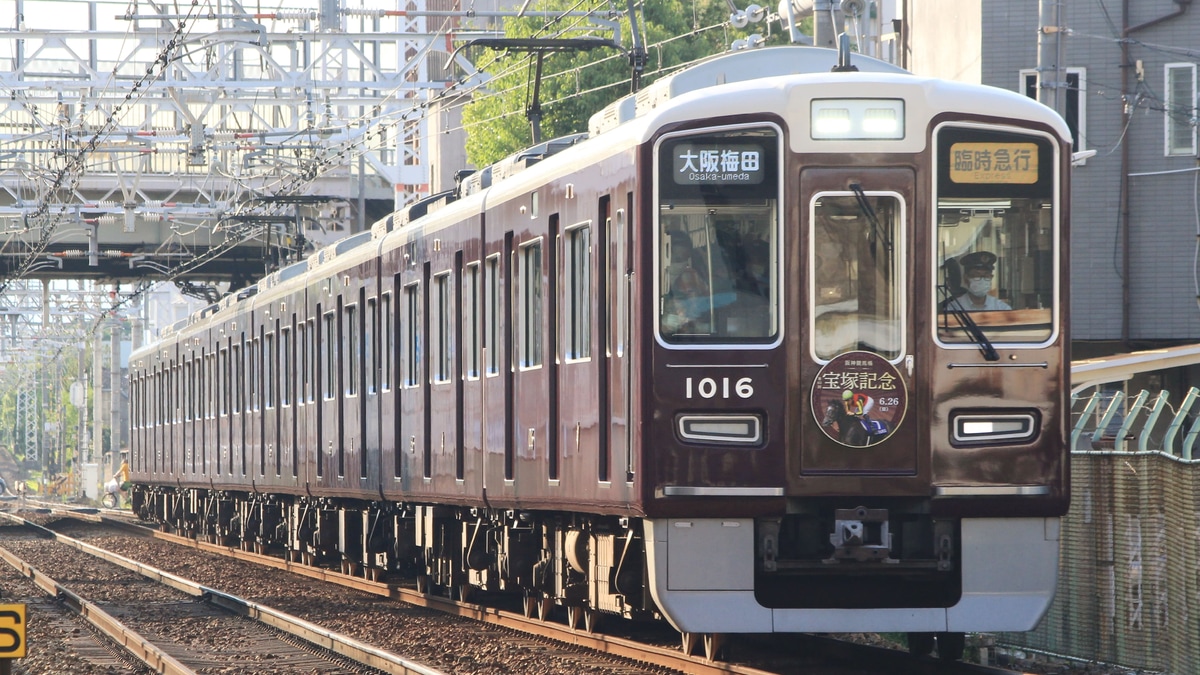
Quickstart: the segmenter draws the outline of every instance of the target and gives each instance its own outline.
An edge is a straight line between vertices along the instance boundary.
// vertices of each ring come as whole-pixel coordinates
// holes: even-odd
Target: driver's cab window
[[[938,132],[939,157],[936,240],[938,339],[946,343],[973,343],[975,328],[990,342],[1041,342],[1051,338],[1056,295],[1054,262],[1057,248],[1056,205],[1054,199],[1056,161],[1053,145],[1044,137],[985,129],[946,127]]]
[[[780,319],[778,184],[778,134],[774,128],[742,128],[669,137],[660,143],[657,156],[658,204],[656,235],[658,322],[660,340],[669,345],[728,343],[770,343],[778,338]]]

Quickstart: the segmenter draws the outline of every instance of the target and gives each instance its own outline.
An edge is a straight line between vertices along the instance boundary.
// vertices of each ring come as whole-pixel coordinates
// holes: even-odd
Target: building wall
[[[1088,2],[1061,3],[1061,23],[1073,32],[1064,36],[1065,67],[1086,69],[1082,80],[1085,115],[1079,139],[1083,147],[1098,153],[1075,170],[1072,183],[1071,264],[1072,335],[1075,340],[1194,341],[1200,337],[1200,314],[1194,266],[1200,217],[1195,203],[1197,174],[1189,172],[1130,178],[1128,270],[1125,265],[1125,237],[1121,215],[1122,156],[1128,152],[1127,174],[1185,170],[1197,167],[1196,157],[1164,156],[1165,103],[1164,64],[1197,61],[1197,57],[1169,51],[1169,45],[1187,49],[1200,27],[1200,7],[1187,8],[1184,15],[1132,33],[1138,42],[1129,46],[1129,68],[1122,68],[1121,29],[1123,3],[1114,0],[1101,6]],[[1020,70],[1037,68],[1038,0],[984,0],[982,10],[982,81],[986,84],[1017,90]],[[1129,1],[1131,26],[1167,15],[1181,7],[1171,0]],[[1127,126],[1123,111],[1122,76],[1129,77],[1124,89],[1136,104]],[[1131,301],[1125,314],[1123,286],[1127,277]],[[1144,77],[1138,82],[1138,60]]]
[[[905,0],[909,37],[908,43],[909,55],[908,69],[919,75],[976,83],[981,81],[981,0]]]

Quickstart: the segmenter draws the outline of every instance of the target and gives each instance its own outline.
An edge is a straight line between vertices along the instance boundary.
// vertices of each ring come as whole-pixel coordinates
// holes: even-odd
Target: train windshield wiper
[[[978,347],[987,361],[998,361],[1000,357],[992,344],[984,333],[970,316],[969,312],[959,305],[947,286],[943,285],[938,287],[943,297],[942,307],[945,313],[953,315],[959,324]]]
[[[868,201],[864,192],[860,184],[856,183],[852,183],[848,186],[854,193],[860,210],[867,218],[872,227],[874,237],[882,240],[886,251],[890,253],[893,247],[891,239],[886,232],[884,232],[873,209]]]

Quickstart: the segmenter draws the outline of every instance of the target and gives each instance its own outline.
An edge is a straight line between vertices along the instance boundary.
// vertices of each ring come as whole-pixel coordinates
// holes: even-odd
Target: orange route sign
[[[22,658],[26,656],[26,604],[0,604],[0,659],[7,659]]]

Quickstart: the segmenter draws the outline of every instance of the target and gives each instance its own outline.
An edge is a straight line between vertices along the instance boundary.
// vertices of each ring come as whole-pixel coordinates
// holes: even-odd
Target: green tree
[[[541,126],[543,140],[586,130],[589,117],[609,103],[630,92],[631,68],[627,54],[632,46],[629,16],[620,18],[622,49],[610,48],[545,54],[539,100],[543,114]],[[472,55],[477,66],[494,77],[463,110],[467,158],[473,165],[483,167],[532,144],[531,127],[525,113],[532,95],[536,56],[527,52],[505,52],[486,49]],[[733,40],[758,32],[775,44],[787,42],[787,35],[765,35],[772,27],[765,23],[751,24],[739,32],[728,25],[729,6],[725,0],[656,0],[644,3],[643,20],[639,22],[647,54],[642,86],[695,60],[726,51]],[[505,37],[518,38],[580,37],[579,31],[569,29],[586,25],[568,16],[556,21],[528,17],[505,21]],[[551,11],[564,11],[581,7],[575,0],[542,0],[535,9]]]

